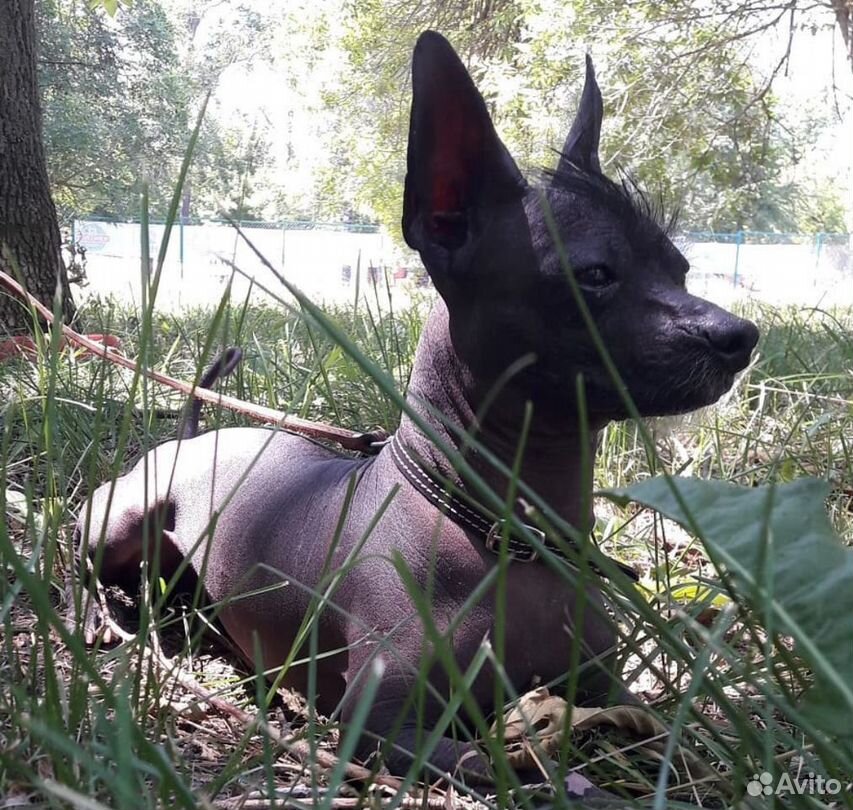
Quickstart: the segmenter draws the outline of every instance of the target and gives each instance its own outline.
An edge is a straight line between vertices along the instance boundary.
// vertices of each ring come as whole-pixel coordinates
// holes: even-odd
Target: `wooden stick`
[[[363,433],[311,421],[289,415],[277,410],[245,401],[185,382],[148,368],[141,368],[141,372],[157,383],[181,392],[187,396],[227,408],[257,421],[273,424],[284,429],[312,438],[332,441],[347,449],[363,452],[375,452],[374,443],[382,441],[386,437],[383,431]],[[66,325],[60,324],[61,332],[67,340],[86,349],[90,353],[133,371],[140,369],[139,364],[119,352],[86,337]],[[0,270],[0,284],[28,303],[51,325],[54,320],[53,313],[6,273]]]

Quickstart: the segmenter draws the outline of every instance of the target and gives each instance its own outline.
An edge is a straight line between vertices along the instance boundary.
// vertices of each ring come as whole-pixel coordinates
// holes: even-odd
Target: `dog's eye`
[[[578,284],[582,287],[594,290],[601,290],[611,285],[615,280],[614,275],[606,266],[600,265],[589,266],[575,271],[575,277]]]

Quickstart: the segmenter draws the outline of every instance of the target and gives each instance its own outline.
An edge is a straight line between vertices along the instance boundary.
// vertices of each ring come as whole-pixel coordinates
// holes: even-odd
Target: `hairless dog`
[[[159,445],[118,481],[98,488],[77,524],[78,542],[99,560],[102,581],[122,581],[157,551],[166,572],[188,558],[211,600],[221,606],[220,623],[248,661],[271,670],[291,660],[299,628],[332,570],[341,577],[317,625],[316,706],[327,713],[339,708],[346,724],[359,704],[372,660],[384,663],[358,752],[368,755],[379,737],[394,736],[384,759],[391,771],[404,771],[424,734],[437,724],[450,688],[448,673],[436,662],[428,667],[430,689],[414,707],[410,698],[419,668],[432,651],[417,605],[393,561],[401,559],[429,600],[431,620],[441,633],[453,626],[450,642],[456,663],[463,671],[495,631],[495,588],[462,609],[495,568],[502,535],[512,559],[507,568],[503,625],[506,675],[517,692],[566,674],[572,643],[579,643],[585,663],[578,686],[585,697],[601,700],[614,680],[600,662],[613,652],[617,637],[593,573],[569,587],[565,576],[534,558],[544,553],[521,525],[507,528],[447,458],[476,426],[476,444],[465,451],[469,467],[502,498],[510,491],[511,481],[492,459],[513,467],[525,418],[530,418],[519,476],[564,521],[586,534],[590,530],[591,470],[598,432],[608,421],[626,418],[624,390],[644,416],[685,412],[714,402],[748,363],[759,334],[753,324],[685,291],[687,262],[637,191],[602,174],[598,152],[603,103],[590,60],[577,114],[554,169],[525,179],[496,132],[483,99],[451,45],[437,33],[425,32],[415,45],[403,223],[405,241],[418,251],[439,295],[424,328],[409,385],[408,401],[416,420],[405,414],[393,438],[374,458],[351,458],[287,432],[233,427]],[[443,736],[429,758],[438,769],[489,772],[470,742]],[[590,337],[565,271],[563,256],[625,386],[617,389]],[[469,695],[484,712],[493,711],[495,672],[487,664],[474,679]],[[289,666],[283,683],[305,691],[307,666]],[[582,430],[577,397],[581,377],[588,424]],[[97,631],[101,617],[94,611],[82,619],[88,634]],[[520,504],[514,507],[522,522],[531,520]]]

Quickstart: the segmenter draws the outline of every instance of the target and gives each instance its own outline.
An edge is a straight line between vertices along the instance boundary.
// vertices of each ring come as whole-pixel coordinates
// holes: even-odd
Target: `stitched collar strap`
[[[422,467],[395,434],[390,441],[390,452],[397,467],[413,487],[461,527],[478,535],[483,541],[488,550],[496,554],[500,553],[502,535],[506,521],[472,499],[464,500],[452,493]],[[524,537],[513,533],[511,526],[506,549],[511,559],[520,562],[533,562],[539,558],[539,552]],[[528,530],[534,534],[546,548],[567,561],[573,567],[577,567],[572,560],[568,559],[559,546],[548,538],[544,532],[530,524],[525,524]],[[639,578],[635,571],[622,562],[608,558],[630,578],[636,582]],[[590,568],[602,577],[608,576],[591,561]]]

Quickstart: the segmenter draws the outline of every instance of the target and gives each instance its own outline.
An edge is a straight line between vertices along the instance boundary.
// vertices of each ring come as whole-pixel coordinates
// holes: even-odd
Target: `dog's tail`
[[[242,358],[242,350],[236,347],[228,347],[219,354],[200,380],[199,388],[211,388],[216,381],[229,375],[240,362]],[[187,405],[183,427],[181,434],[181,439],[190,439],[195,437],[198,433],[202,404],[200,399],[193,397]]]

